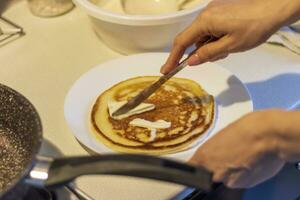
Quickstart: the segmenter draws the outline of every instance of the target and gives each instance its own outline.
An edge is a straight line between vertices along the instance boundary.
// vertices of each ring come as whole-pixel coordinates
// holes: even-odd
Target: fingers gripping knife
[[[154,82],[153,84],[146,88],[142,91],[136,96],[129,100],[128,102],[113,113],[112,116],[118,116],[122,114],[126,113],[136,107],[150,96],[158,89],[159,89],[161,85],[162,85],[172,77],[187,66],[188,66],[188,60],[190,57],[190,56],[194,54],[198,49],[196,49],[190,53],[189,56],[180,62],[179,65],[167,74],[160,77],[158,81]],[[204,45],[212,41],[213,41],[214,38],[212,37],[202,44]]]

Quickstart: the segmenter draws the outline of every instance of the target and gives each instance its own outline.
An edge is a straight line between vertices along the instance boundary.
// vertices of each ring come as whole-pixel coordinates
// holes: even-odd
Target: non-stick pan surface
[[[1,84],[0,85],[0,196],[15,185],[19,181],[26,176],[34,163],[35,155],[37,154],[41,144],[42,138],[42,128],[40,119],[35,109],[32,105],[26,98],[10,88]]]

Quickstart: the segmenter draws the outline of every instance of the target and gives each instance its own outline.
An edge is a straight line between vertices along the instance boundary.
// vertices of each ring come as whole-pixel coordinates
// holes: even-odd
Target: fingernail
[[[195,54],[191,56],[188,60],[188,64],[191,66],[200,64],[200,60],[197,54]]]

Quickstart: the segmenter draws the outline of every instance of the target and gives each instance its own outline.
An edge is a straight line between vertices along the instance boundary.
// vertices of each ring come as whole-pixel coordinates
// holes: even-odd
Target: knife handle
[[[198,48],[196,48],[184,59],[179,63],[177,67],[176,67],[167,74],[161,76],[159,80],[153,84],[153,88],[149,87],[148,89],[150,89],[147,91],[144,92],[146,93],[150,93],[149,90],[152,94],[152,90],[154,91],[158,88],[168,80],[176,74],[187,66],[188,66],[188,59],[197,52]],[[203,45],[204,45],[214,40],[214,37],[210,37],[208,40],[203,43]]]

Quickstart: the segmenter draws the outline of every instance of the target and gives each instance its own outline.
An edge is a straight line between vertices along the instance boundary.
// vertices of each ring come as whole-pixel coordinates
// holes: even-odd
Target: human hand
[[[210,139],[199,148],[189,162],[194,165],[201,166],[213,172],[213,182],[222,182],[229,187],[234,188],[246,188],[251,187],[268,179],[275,175],[283,166],[285,162],[279,152],[279,132],[282,128],[279,126],[285,117],[285,111],[270,110],[268,111],[262,111],[249,114],[225,128]],[[295,138],[292,140],[296,143]],[[281,141],[283,145],[285,142]]]
[[[189,58],[189,65],[195,65],[210,61],[214,61],[225,57],[230,53],[238,52],[247,50],[257,46],[265,41],[278,29],[285,24],[291,23],[300,17],[300,0],[241,0],[213,0],[199,15],[192,24],[175,38],[171,52],[167,61],[160,71],[163,73],[167,73],[177,66],[186,49],[194,44],[198,47],[197,52]],[[205,45],[205,43],[211,36],[216,40]]]

